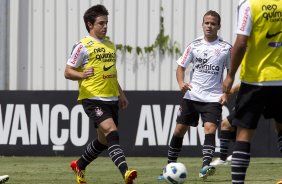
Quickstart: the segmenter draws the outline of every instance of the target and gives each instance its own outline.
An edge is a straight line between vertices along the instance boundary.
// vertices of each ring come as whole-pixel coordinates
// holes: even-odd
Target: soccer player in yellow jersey
[[[117,79],[116,60],[116,52],[114,44],[105,38],[107,32],[108,16],[108,10],[102,5],[96,5],[89,8],[84,15],[84,22],[89,35],[81,40],[74,46],[70,57],[67,62],[65,70],[65,78],[72,80],[77,80],[79,84],[79,92],[78,101],[81,102],[86,113],[93,122],[97,131],[97,138],[89,144],[79,159],[71,162],[70,166],[76,175],[76,180],[77,184],[86,184],[85,173],[85,169],[91,162],[97,158],[100,153],[107,149],[110,157],[121,173],[124,179],[126,184],[133,184],[133,180],[137,177],[137,170],[129,170],[123,151],[119,143],[118,122],[118,112],[119,108],[123,109],[127,107],[128,101],[119,84]]]
[[[282,110],[281,106],[282,102],[282,25],[282,0],[240,0],[238,8],[238,14],[237,37],[233,49],[231,57],[231,66],[228,75],[223,84],[223,91],[227,93],[229,92],[234,81],[234,77],[237,70],[242,62],[240,77],[242,83],[237,98],[234,118],[232,124],[237,126],[237,131],[236,142],[234,146],[231,165],[232,169],[232,183],[240,184],[244,183],[247,170],[250,160],[250,154],[251,140],[257,127],[259,118],[262,114],[267,119],[273,118],[275,122],[278,135],[278,147],[282,153]]]

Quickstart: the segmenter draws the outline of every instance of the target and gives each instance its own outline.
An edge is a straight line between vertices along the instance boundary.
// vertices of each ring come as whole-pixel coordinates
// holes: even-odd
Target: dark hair
[[[100,5],[96,5],[91,7],[85,12],[83,17],[86,28],[89,33],[90,31],[90,30],[87,24],[89,21],[92,24],[94,24],[96,20],[97,17],[100,16],[108,16],[108,11],[105,7],[105,6],[98,4]]]
[[[207,11],[203,17],[203,23],[204,21],[204,17],[210,15],[218,18],[218,25],[222,24],[221,23],[221,18],[219,14],[215,11],[211,10],[210,10],[208,11]]]

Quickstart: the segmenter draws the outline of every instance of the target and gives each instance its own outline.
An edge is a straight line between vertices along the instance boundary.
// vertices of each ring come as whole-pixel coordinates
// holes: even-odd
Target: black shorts
[[[210,122],[215,124],[218,126],[221,121],[222,117],[222,106],[220,103],[216,102],[201,102],[185,99],[183,99],[180,105],[178,113],[177,120],[176,118],[177,123],[183,124],[194,127],[198,126],[199,120],[199,116],[201,116],[203,123],[202,125],[203,127],[205,122]]]
[[[245,128],[256,129],[259,121],[260,116],[263,115],[267,119],[273,118],[279,122],[282,122],[282,110],[281,106],[282,102],[282,86],[259,86],[242,83],[236,101],[235,116],[232,122],[233,125]]]
[[[119,111],[118,101],[105,101],[88,99],[84,99],[83,101],[82,99],[82,103],[84,110],[88,116],[94,123],[95,128],[97,128],[100,123],[109,118],[112,118],[117,127],[118,125],[118,109]]]

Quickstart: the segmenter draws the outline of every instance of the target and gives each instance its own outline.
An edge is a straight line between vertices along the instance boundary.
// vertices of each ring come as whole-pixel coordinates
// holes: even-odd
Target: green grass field
[[[72,157],[0,157],[0,175],[10,175],[9,184],[75,184],[74,176],[69,166],[69,162],[76,158]],[[282,158],[252,158],[250,166],[247,173],[246,184],[275,184],[278,180],[282,178]],[[156,180],[157,175],[160,173],[166,162],[166,158],[162,157],[128,157],[127,160],[130,168],[138,169],[138,177],[135,183],[138,184],[160,184],[166,182],[160,182]],[[122,184],[123,182],[122,178],[118,170],[108,157],[100,157],[95,162],[88,166],[87,171],[87,179],[89,184]],[[181,157],[178,161],[185,164],[188,170],[188,180],[184,183],[191,184],[203,183],[214,184],[223,184],[231,183],[230,165],[218,167],[214,176],[208,178],[207,182],[204,182],[198,178],[199,169],[201,162],[201,158],[191,158]]]

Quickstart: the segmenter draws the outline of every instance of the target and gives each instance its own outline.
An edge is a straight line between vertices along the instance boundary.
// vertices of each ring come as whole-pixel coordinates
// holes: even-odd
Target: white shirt
[[[236,33],[239,34],[247,36],[251,36],[250,35],[252,28],[252,14],[250,6],[250,4],[249,0],[240,0],[238,7],[238,11],[237,27]]]
[[[223,95],[222,90],[223,74],[225,68],[229,69],[230,65],[230,56],[231,45],[227,42],[218,37],[214,42],[209,42],[205,41],[203,36],[201,36],[188,45],[183,54],[176,62],[181,66],[185,68],[191,63],[193,65],[190,74],[190,83],[192,87],[191,91],[186,92],[183,98],[203,102],[219,102],[219,98]]]

